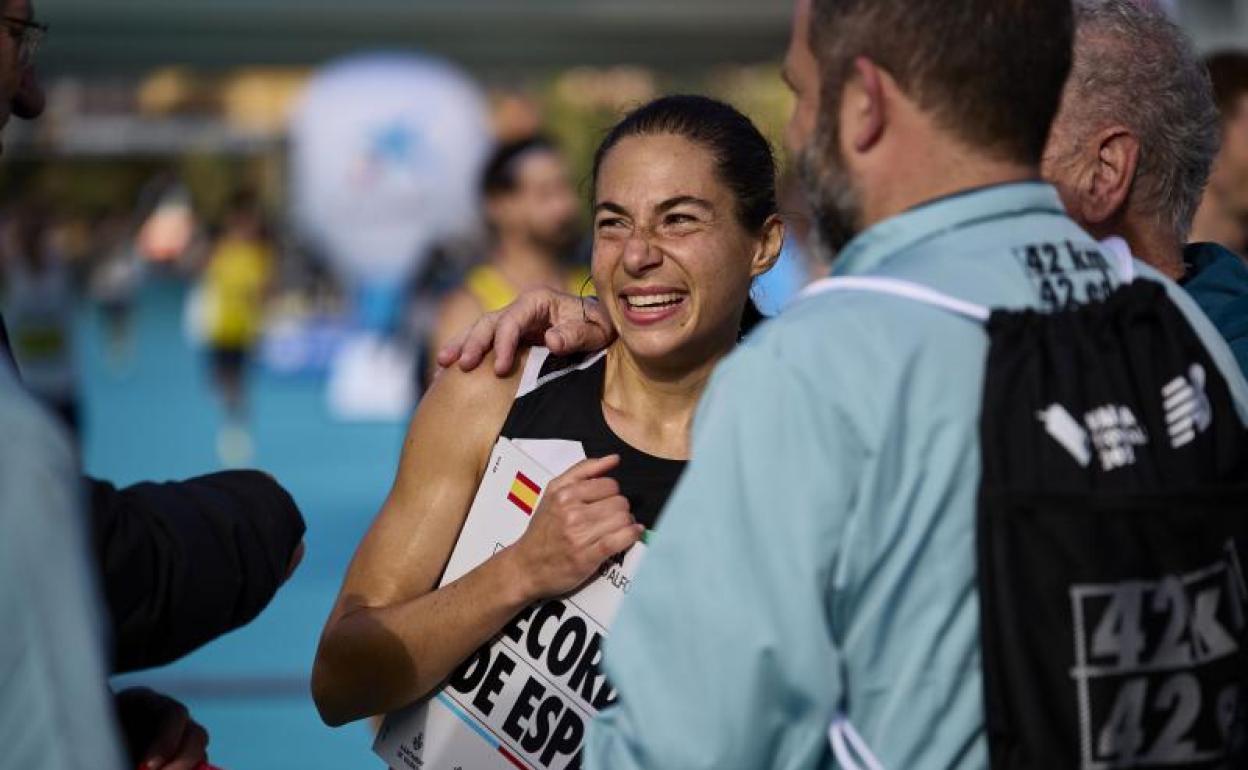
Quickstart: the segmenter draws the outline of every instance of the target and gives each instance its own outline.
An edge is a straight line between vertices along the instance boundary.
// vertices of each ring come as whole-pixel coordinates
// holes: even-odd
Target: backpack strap
[[[844,715],[838,715],[829,726],[828,737],[837,763],[844,770],[884,770],[882,765],[872,752],[866,742]]]
[[[921,284],[901,279],[879,276],[847,276],[826,278],[814,282],[800,294],[803,298],[831,291],[864,291],[895,296],[939,308],[981,323],[986,322],[990,315],[990,309],[942,293]]]

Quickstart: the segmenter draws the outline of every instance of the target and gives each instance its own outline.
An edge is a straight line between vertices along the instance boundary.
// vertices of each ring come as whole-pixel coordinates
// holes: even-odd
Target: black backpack
[[[990,341],[980,423],[982,470],[977,519],[977,555],[987,739],[993,770],[1097,770],[1115,768],[1248,769],[1248,438],[1224,378],[1186,319],[1157,282],[1136,279],[1113,290],[1102,300],[1053,312],[985,310],[911,283],[887,278],[831,278],[821,287],[882,292],[936,305],[984,323]],[[858,766],[845,752],[844,722],[830,732],[835,752],[846,768]],[[867,767],[879,767],[859,740],[855,750]]]

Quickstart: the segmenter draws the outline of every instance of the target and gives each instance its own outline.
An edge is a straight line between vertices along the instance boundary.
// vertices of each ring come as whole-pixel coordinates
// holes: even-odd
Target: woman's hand
[[[550,482],[527,530],[509,550],[522,585],[532,600],[553,597],[572,591],[592,577],[606,559],[630,547],[639,540],[645,529],[633,519],[627,499],[621,495],[618,482],[603,475],[618,465],[619,455],[611,455],[603,458],[584,460]]]

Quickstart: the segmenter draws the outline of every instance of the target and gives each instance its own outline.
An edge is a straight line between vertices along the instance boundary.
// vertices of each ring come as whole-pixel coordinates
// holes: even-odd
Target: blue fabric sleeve
[[[0,431],[5,437],[5,448],[0,452],[0,617],[5,617],[5,631],[0,637],[0,745],[5,767],[47,770],[88,767],[109,770],[122,767],[111,695],[108,690],[103,627],[94,567],[87,547],[76,464],[66,436],[18,388],[7,372],[0,370]]]
[[[606,647],[607,674],[618,690],[619,700],[592,724],[586,744],[586,768],[812,768],[827,764],[826,728],[840,701],[842,685],[837,645],[831,632],[829,587],[849,503],[857,450],[848,430],[838,430],[830,409],[822,408],[815,388],[759,346],[746,345],[719,367],[697,416],[691,463],[666,508],[634,588],[625,601]],[[811,476],[809,463],[794,463],[792,457],[814,455],[826,472]]]

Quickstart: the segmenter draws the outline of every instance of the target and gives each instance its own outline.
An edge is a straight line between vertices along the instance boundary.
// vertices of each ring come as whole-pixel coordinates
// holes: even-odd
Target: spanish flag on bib
[[[538,502],[541,491],[541,487],[521,472],[517,472],[509,492],[507,499],[527,515],[531,515]]]

